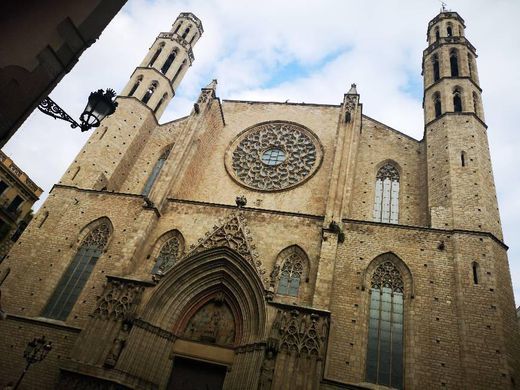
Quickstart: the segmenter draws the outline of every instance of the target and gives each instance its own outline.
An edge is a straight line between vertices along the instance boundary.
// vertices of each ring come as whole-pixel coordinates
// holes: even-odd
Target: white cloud
[[[423,121],[420,95],[404,92],[415,84],[421,88],[421,56],[426,44],[426,24],[439,10],[439,2],[406,0],[391,2],[383,0],[369,1],[321,0],[317,1],[287,0],[240,1],[232,0],[210,0],[156,1],[130,0],[103,33],[99,41],[86,51],[75,68],[62,81],[51,96],[73,116],[78,118],[91,91],[100,88],[112,87],[118,90],[122,89],[160,31],[168,31],[179,12],[192,11],[202,20],[205,32],[194,50],[196,59],[161,121],[168,121],[187,114],[201,88],[214,78],[219,79],[219,97],[224,98],[324,103],[339,103],[352,82],[357,82],[365,113],[416,138],[422,138]],[[520,64],[520,26],[517,22],[520,6],[518,1],[453,0],[449,5],[467,21],[466,35],[479,52],[478,64],[492,157],[506,243],[511,246],[509,256],[516,297],[520,301],[520,197],[520,181],[516,180],[520,157],[520,133],[515,125],[519,102],[520,79],[517,75]],[[66,123],[52,120],[35,111],[4,149],[46,192],[60,177],[85,142],[88,135],[69,128]],[[313,71],[298,78],[275,78],[284,67],[293,65]],[[268,84],[272,79],[281,80],[276,86]]]

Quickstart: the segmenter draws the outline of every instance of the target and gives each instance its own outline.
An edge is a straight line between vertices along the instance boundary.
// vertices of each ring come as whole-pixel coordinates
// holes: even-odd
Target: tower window
[[[461,166],[464,167],[466,166],[466,152],[462,151],[460,156],[461,160]]]
[[[7,183],[2,180],[0,180],[0,194],[1,194],[9,187]]]
[[[399,199],[399,174],[395,166],[390,163],[388,163],[379,169],[376,176],[375,191],[375,199],[373,213],[373,220],[377,222],[398,223]]]
[[[437,42],[440,38],[440,34],[439,27],[437,26],[434,31],[435,31],[435,39]]]
[[[480,116],[479,103],[479,101],[478,96],[476,92],[473,92],[472,96],[473,98],[473,103],[474,113],[478,116]]]
[[[453,100],[454,112],[462,112],[462,104],[461,91],[459,88],[455,88],[453,92]]]
[[[439,60],[437,54],[435,54],[432,58],[433,73],[433,77],[434,81],[438,81],[440,77],[440,71]]]
[[[468,66],[469,76],[472,80],[473,78],[473,58],[469,53],[468,56]]]
[[[451,76],[454,77],[458,77],[459,75],[458,55],[457,50],[454,49],[450,51],[450,60]]]
[[[146,104],[147,104],[150,99],[155,91],[157,87],[157,82],[153,81],[150,86],[144,95],[142,99],[142,102]]]
[[[154,110],[155,115],[156,114],[161,106],[167,98],[168,95],[165,93],[159,101],[156,106]]]
[[[293,252],[286,258],[283,264],[280,275],[277,292],[279,294],[288,295],[296,297],[298,296],[299,289],[304,269],[304,259],[295,252]]]
[[[385,261],[377,267],[372,276],[371,283],[368,340],[366,371],[366,381],[399,389],[403,389],[403,337],[404,307],[403,297],[404,285],[401,273],[392,261]]]
[[[452,37],[453,35],[453,28],[451,24],[448,24],[447,29],[447,35],[448,37]]]
[[[477,262],[473,262],[472,264],[472,268],[473,282],[475,285],[479,284],[479,265]]]
[[[197,33],[195,33],[192,37],[189,43],[192,44],[193,42],[196,38],[197,37]]]
[[[108,222],[102,222],[93,229],[83,241],[72,261],[62,276],[49,301],[43,311],[42,316],[59,320],[66,320],[94,268],[96,263],[107,243],[110,235],[110,228]]]
[[[437,118],[441,116],[442,114],[442,108],[441,101],[441,97],[439,92],[436,92],[433,96],[434,105],[435,113],[435,118]]]
[[[152,67],[155,62],[162,51],[163,47],[164,47],[164,43],[161,43],[154,54],[150,61],[148,65],[150,67]]]
[[[164,75],[168,71],[171,65],[175,59],[177,54],[177,49],[174,49],[167,58],[165,62],[161,68],[161,71]]]
[[[181,72],[184,68],[186,64],[186,60],[185,59],[177,71],[172,80],[172,83],[175,82],[175,81]]]
[[[150,192],[152,187],[156,180],[162,168],[170,153],[171,149],[172,148],[167,148],[162,154],[157,161],[153,168],[151,173],[146,182],[141,195],[148,196]]]
[[[143,77],[141,76],[139,76],[136,81],[136,82],[129,92],[128,96],[133,96],[133,95],[139,86],[141,82]]]
[[[180,21],[177,25],[174,31],[173,32],[174,34],[177,33],[180,28],[182,24],[182,21]]]
[[[183,34],[182,33],[182,38],[185,39],[186,39],[187,36],[190,32],[190,27],[192,26],[188,26],[185,30]]]
[[[7,211],[10,212],[15,212],[23,202],[24,199],[21,197],[17,195],[16,195],[7,208]]]

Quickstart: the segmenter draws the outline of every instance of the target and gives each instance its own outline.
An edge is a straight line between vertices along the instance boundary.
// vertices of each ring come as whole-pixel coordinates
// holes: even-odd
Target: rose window
[[[289,122],[278,121],[259,124],[243,131],[235,140],[229,148],[226,158],[226,167],[233,178],[241,184],[258,190],[271,191],[281,190],[296,186],[312,176],[319,166],[322,156],[322,149],[316,136],[309,130],[302,126]]]

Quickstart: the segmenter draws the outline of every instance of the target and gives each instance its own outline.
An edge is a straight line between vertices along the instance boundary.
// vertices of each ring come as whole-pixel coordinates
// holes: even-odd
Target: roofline
[[[422,142],[424,138],[420,140],[418,140],[410,136],[379,121],[375,119],[364,114],[362,114],[362,116],[379,124],[384,126],[390,130],[409,139],[418,143]]]
[[[336,105],[329,104],[307,103],[303,102],[299,103],[287,102],[265,101],[256,101],[240,100],[226,99],[222,99],[222,102],[240,103],[253,104],[270,104],[291,105],[313,106],[340,108],[341,106],[340,104]]]

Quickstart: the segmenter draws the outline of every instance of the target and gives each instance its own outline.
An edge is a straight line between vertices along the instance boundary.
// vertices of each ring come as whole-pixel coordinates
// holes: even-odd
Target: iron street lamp
[[[52,349],[52,342],[46,340],[44,335],[40,338],[36,338],[29,342],[26,347],[24,353],[24,357],[26,361],[26,365],[24,370],[12,390],[16,390],[21,382],[24,376],[29,369],[32,364],[42,361]]]
[[[116,95],[115,91],[111,89],[107,89],[105,92],[101,89],[90,94],[86,107],[80,117],[81,124],[78,123],[72,118],[56,103],[49,97],[42,100],[38,106],[38,109],[45,114],[53,117],[56,119],[61,119],[70,122],[72,128],[80,128],[82,132],[99,126],[101,121],[106,117],[114,113],[118,103],[113,100]]]

